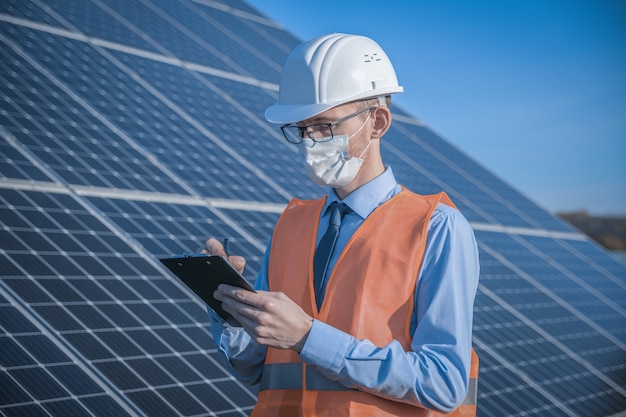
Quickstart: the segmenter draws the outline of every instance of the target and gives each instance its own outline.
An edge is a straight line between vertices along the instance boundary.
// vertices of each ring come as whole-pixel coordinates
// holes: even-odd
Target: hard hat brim
[[[265,117],[268,122],[278,124],[283,124],[296,123],[311,118],[337,106],[354,101],[363,100],[380,96],[384,96],[403,92],[403,86],[393,86],[377,90],[377,94],[372,95],[371,92],[365,92],[352,97],[334,102],[322,103],[300,104],[284,104],[276,103],[265,110]]]
[[[287,105],[275,104],[266,109],[265,116],[266,120],[271,123],[282,124],[296,123],[313,117],[342,103],[314,103],[316,104],[300,105]]]

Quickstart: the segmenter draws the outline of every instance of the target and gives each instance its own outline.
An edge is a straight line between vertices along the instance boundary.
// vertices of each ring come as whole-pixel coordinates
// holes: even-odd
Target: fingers
[[[222,307],[230,313],[236,316],[254,317],[261,310],[266,310],[267,298],[260,293],[268,294],[264,292],[253,292],[225,284],[220,284],[214,294],[214,298],[222,302]]]
[[[209,238],[205,243],[205,249],[200,252],[220,256],[224,256],[239,273],[243,274],[246,264],[246,260],[241,256],[231,255],[229,256],[226,252],[221,242],[214,238]]]
[[[246,263],[245,259],[241,256],[228,256],[227,258],[228,260],[235,269],[242,275],[245,268]]]
[[[220,284],[217,289],[214,293],[214,297],[220,301],[224,302],[228,302],[228,298],[229,298],[237,302],[244,303],[250,305],[255,306],[262,302],[263,298],[259,297],[259,293],[246,290],[238,287],[225,284]]]
[[[218,287],[213,296],[218,300],[222,302],[222,308],[233,316],[241,323],[248,333],[254,337],[256,335],[258,328],[265,321],[261,318],[267,315],[268,308],[266,296],[271,294],[266,292],[256,293],[244,290],[230,285],[223,284]]]
[[[205,243],[206,252],[207,252],[214,255],[221,256],[227,256],[227,255],[221,242],[218,240],[214,238],[209,238]]]
[[[226,285],[220,285],[214,295],[216,299],[222,301],[222,308],[231,314],[241,323],[245,330],[257,343],[281,349],[292,349],[296,351],[301,351],[313,323],[313,318],[283,293],[269,292],[264,291],[252,292]]]

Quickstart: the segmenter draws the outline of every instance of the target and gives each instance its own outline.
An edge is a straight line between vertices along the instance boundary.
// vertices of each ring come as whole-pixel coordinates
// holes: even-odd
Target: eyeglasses
[[[377,106],[369,106],[351,114],[331,122],[326,123],[314,124],[306,126],[299,126],[295,124],[287,124],[280,127],[287,141],[293,144],[301,144],[306,136],[315,142],[326,142],[331,140],[334,138],[333,127],[360,114],[377,108]]]

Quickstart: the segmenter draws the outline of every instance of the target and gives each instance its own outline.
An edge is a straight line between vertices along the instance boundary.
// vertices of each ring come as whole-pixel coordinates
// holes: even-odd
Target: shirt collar
[[[328,194],[323,211],[324,214],[331,203],[341,201],[349,207],[357,214],[364,219],[368,217],[377,207],[399,192],[401,189],[397,182],[390,166],[385,166],[385,171],[380,175],[352,192],[343,200],[339,200],[333,188]]]

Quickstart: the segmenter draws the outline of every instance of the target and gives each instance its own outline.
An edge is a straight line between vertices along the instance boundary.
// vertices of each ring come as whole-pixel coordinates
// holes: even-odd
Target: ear
[[[390,111],[387,106],[379,106],[373,111],[372,118],[374,122],[372,133],[372,139],[380,139],[386,133],[390,126],[392,120]]]

